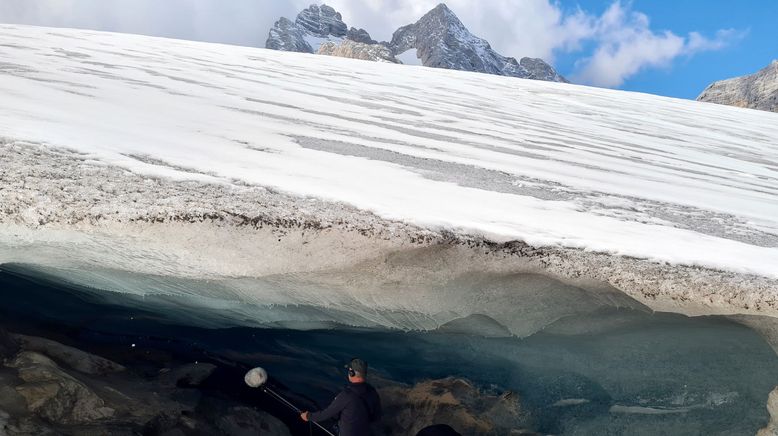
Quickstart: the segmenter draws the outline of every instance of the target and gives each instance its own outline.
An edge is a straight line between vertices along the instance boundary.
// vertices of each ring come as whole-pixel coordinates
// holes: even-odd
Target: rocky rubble
[[[400,63],[388,48],[379,44],[369,44],[357,42],[349,40],[344,40],[338,44],[331,42],[327,42],[322,44],[319,49],[318,54],[343,57],[355,59],[383,62]]]
[[[25,399],[28,409],[33,413],[50,422],[58,424],[79,424],[92,422],[112,417],[116,413],[114,409],[106,406],[104,401],[94,392],[85,385],[62,370],[54,361],[39,353],[28,351],[22,351],[6,366],[17,369],[19,377],[24,383],[16,387],[16,391]]]
[[[18,335],[9,335],[0,333],[0,342],[17,341],[18,352],[5,360],[0,370],[0,436],[57,435],[63,434],[82,435],[251,435],[286,436],[291,433],[282,422],[265,412],[224,401],[202,396],[190,388],[203,382],[216,369],[215,365],[204,363],[185,365],[160,372],[159,376],[150,378],[131,373],[123,366],[102,357],[47,339]]]
[[[411,386],[392,385],[378,388],[382,401],[384,418],[380,426],[380,435],[415,435],[419,430],[434,424],[446,423],[461,434],[496,435],[529,435],[536,434],[526,429],[531,422],[528,413],[523,410],[518,396],[511,392],[495,393],[483,392],[468,381],[460,378],[449,377],[442,379],[424,381]]]
[[[266,412],[232,402],[222,397],[202,394],[198,389],[218,367],[209,363],[191,363],[161,370],[158,375],[140,375],[134,370],[104,358],[52,340],[22,335],[5,335],[6,339],[18,338],[18,351],[0,367],[0,436],[53,435],[120,435],[181,436],[185,435],[286,436],[291,434],[286,425]],[[446,423],[461,434],[496,435],[535,435],[528,429],[533,424],[530,414],[524,410],[519,397],[511,392],[486,391],[461,378],[447,378],[423,381],[411,386],[380,378],[374,380],[382,399],[384,417],[376,429],[379,435],[413,435],[427,426]],[[116,368],[122,367],[121,371],[91,371],[84,373],[73,368],[92,368],[93,362],[103,362],[101,367]],[[52,359],[62,354],[62,350],[69,350],[68,363],[61,366]],[[49,348],[39,347],[45,341]],[[41,351],[29,351],[28,346]]]

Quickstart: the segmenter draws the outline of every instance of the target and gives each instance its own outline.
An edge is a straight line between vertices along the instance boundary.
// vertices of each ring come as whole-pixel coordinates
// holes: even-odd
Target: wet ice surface
[[[0,29],[0,87],[4,97],[0,109],[0,136],[79,150],[92,159],[149,174],[209,182],[268,186],[288,193],[345,202],[385,217],[430,227],[485,235],[496,240],[521,239],[531,244],[573,247],[675,263],[705,266],[774,277],[778,256],[778,169],[775,145],[778,135],[774,114],[631,93],[483,75],[128,35],[2,25]]]
[[[406,383],[451,375],[469,378],[484,389],[513,390],[532,415],[536,430],[563,435],[656,434],[688,435],[705,434],[718,435],[753,434],[767,422],[766,399],[778,376],[778,357],[754,331],[719,317],[694,318],[628,309],[606,309],[590,314],[563,318],[528,338],[502,337],[486,338],[463,334],[401,332],[388,330],[335,328],[306,331],[278,329],[195,327],[205,318],[220,318],[218,310],[189,306],[183,297],[174,298],[178,313],[161,309],[155,298],[142,298],[73,288],[41,280],[16,267],[4,267],[0,275],[0,313],[5,323],[24,326],[34,332],[47,331],[68,332],[70,339],[83,345],[122,348],[135,344],[137,349],[185,349],[222,364],[228,360],[266,368],[285,393],[303,403],[307,397],[323,405],[343,382],[342,363],[357,354],[367,360],[377,375]]]

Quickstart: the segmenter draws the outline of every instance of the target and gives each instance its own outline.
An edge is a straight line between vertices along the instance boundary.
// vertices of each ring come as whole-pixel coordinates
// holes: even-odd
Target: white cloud
[[[706,38],[697,32],[690,32],[688,38],[688,49],[694,52],[712,50],[719,50],[746,36],[747,31],[738,31],[735,29],[721,29],[716,32],[715,38],[711,39]]]
[[[677,35],[670,31],[655,32],[650,27],[650,19],[644,14],[630,10],[617,1],[610,6],[602,16],[593,21],[593,31],[591,37],[597,44],[592,55],[582,59],[577,64],[577,71],[572,77],[575,82],[607,87],[618,87],[628,78],[646,68],[669,67],[673,60],[681,56],[690,56],[699,52],[721,49],[744,35],[731,29],[719,30],[713,39],[707,38],[697,32],[692,32],[686,37]]]

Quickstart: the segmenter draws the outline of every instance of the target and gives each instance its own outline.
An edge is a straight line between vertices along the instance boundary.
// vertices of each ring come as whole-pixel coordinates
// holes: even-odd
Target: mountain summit
[[[389,46],[396,56],[411,49],[416,49],[418,57],[424,66],[486,73],[491,74],[549,81],[568,82],[549,65],[540,59],[522,58],[520,62],[511,57],[505,57],[495,52],[487,41],[472,34],[449,8],[442,2],[422,17],[415,23],[404,26],[395,31]]]
[[[324,4],[322,6],[312,5],[300,12],[296,18],[295,24],[311,34],[320,37],[326,37],[330,36],[342,37],[347,34],[348,27],[342,20],[341,14],[336,11],[331,7]]]
[[[294,22],[284,17],[280,18],[271,29],[266,44],[266,48],[277,50],[313,53],[317,53],[321,45],[327,42],[340,43],[345,40],[349,40],[364,44],[377,44],[364,29],[349,28],[343,20],[341,14],[331,7],[325,4],[319,6],[314,4],[305,9],[298,14]]]
[[[753,74],[715,82],[710,85],[697,97],[697,101],[703,101],[769,111],[778,112],[778,60],[774,60],[770,65]]]
[[[270,49],[323,54],[379,61],[398,62],[395,57],[410,50],[416,49],[416,56],[423,66],[485,73],[498,75],[559,82],[568,82],[542,59],[525,57],[518,61],[514,58],[502,56],[493,50],[487,41],[472,34],[447,6],[441,3],[422,17],[415,23],[404,26],[395,31],[391,41],[378,44],[364,29],[348,28],[337,11],[328,5],[312,5],[300,12],[294,22],[284,18],[279,19],[270,31],[265,47]]]

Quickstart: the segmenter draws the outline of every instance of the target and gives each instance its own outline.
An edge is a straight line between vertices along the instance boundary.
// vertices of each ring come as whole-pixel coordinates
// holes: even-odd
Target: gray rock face
[[[339,43],[345,39],[367,44],[372,44],[376,43],[364,29],[349,28],[343,21],[341,14],[331,7],[323,4],[321,6],[312,5],[300,12],[294,22],[283,17],[278,20],[270,31],[265,47],[269,49],[308,53],[316,53],[319,49],[319,44],[329,42]]]
[[[709,102],[774,112],[778,112],[778,60],[774,60],[771,64],[754,74],[715,82],[710,85],[697,97],[698,101]]]
[[[41,353],[53,359],[62,364],[85,374],[102,375],[126,370],[123,366],[119,364],[109,360],[48,339],[23,335],[13,335],[14,339],[19,343],[24,350]]]
[[[472,34],[446,5],[441,3],[415,23],[401,27],[393,35],[389,47],[396,56],[414,47],[424,66],[486,73],[498,75],[561,82],[568,82],[549,65],[540,59],[523,58],[520,63],[513,58],[501,56],[492,49],[488,42]]]
[[[537,80],[552,81],[556,82],[569,83],[563,76],[559,75],[553,67],[541,59],[539,58],[535,58],[523,57],[519,62],[520,66],[530,75],[526,78]],[[512,60],[514,58],[508,58]]]
[[[283,51],[303,52],[312,53],[313,49],[305,39],[305,32],[294,23],[283,17],[277,21],[269,32],[269,36],[266,42],[266,48]]]
[[[322,37],[332,36],[341,37],[346,36],[348,29],[347,25],[342,20],[342,16],[331,7],[324,4],[318,6],[314,4],[300,12],[296,18],[295,25],[304,31],[312,35]]]
[[[105,402],[86,386],[60,369],[53,361],[39,353],[25,351],[20,353],[9,366],[17,369],[20,377],[25,383],[16,387],[16,391],[25,399],[29,410],[51,422],[65,424],[85,423],[107,418],[113,416],[115,410],[105,406]]]
[[[367,44],[349,40],[345,40],[338,45],[332,42],[328,42],[321,45],[319,49],[318,54],[364,60],[383,62],[400,63],[388,48],[380,44]]]
[[[377,44],[378,42],[372,39],[367,31],[362,28],[358,29],[351,27],[348,32],[346,36],[347,39],[356,42],[366,44]]]

